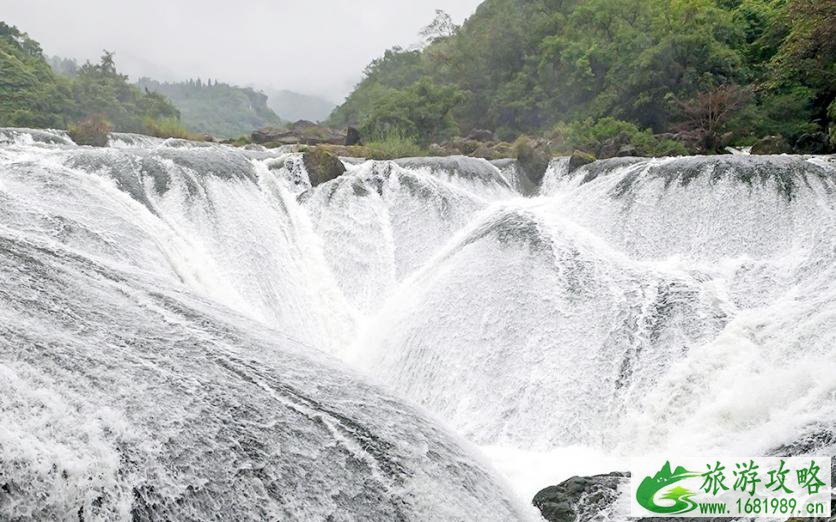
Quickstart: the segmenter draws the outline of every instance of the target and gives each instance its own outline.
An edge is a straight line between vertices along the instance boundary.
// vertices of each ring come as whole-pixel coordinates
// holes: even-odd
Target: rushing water
[[[761,453],[802,440],[824,441],[807,450],[834,453],[836,393],[836,168],[829,158],[735,156],[598,162],[569,174],[565,160],[554,160],[537,198],[515,164],[464,158],[426,158],[354,164],[338,179],[312,189],[299,154],[115,134],[108,149],[77,148],[63,133],[6,129],[0,137],[0,518],[111,519],[193,519],[505,520],[535,517],[513,489],[530,499],[539,487],[508,469],[557,455],[546,481],[585,471],[575,463],[560,463],[573,449],[620,458],[649,451]],[[480,445],[513,482],[510,487],[473,444]]]

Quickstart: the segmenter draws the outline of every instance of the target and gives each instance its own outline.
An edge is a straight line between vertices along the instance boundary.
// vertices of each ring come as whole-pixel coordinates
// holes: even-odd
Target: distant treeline
[[[803,136],[830,134],[836,144],[836,0],[485,0],[463,27],[452,27],[443,12],[426,31],[429,43],[422,50],[391,49],[367,67],[363,81],[329,119],[333,125],[359,125],[364,135],[397,134],[426,144],[477,129],[494,130],[500,139],[510,140],[523,133],[545,136],[576,135],[584,128],[624,128],[669,134],[686,141],[695,149],[712,151],[731,143],[744,144],[759,136],[781,135],[791,143]]]
[[[179,120],[179,110],[162,95],[142,90],[128,82],[127,76],[118,73],[115,66],[113,54],[106,51],[98,64],[86,63],[80,66],[71,61],[61,63],[68,75],[56,73],[45,59],[39,44],[14,27],[0,21],[0,126],[47,127],[66,129],[76,123],[93,117],[107,123],[107,127],[122,131],[145,132],[175,123]]]
[[[71,58],[45,57],[39,44],[17,28],[0,21],[0,126],[13,126],[68,129],[80,126],[99,134],[108,130],[143,133],[153,135],[198,138],[198,133],[221,137],[236,137],[268,125],[279,126],[283,122],[267,105],[267,96],[248,88],[242,88],[215,81],[190,80],[182,83],[161,83],[144,77],[135,84],[117,70],[113,53],[105,51],[99,63],[79,64]]]
[[[214,80],[191,79],[187,81],[173,83],[156,81],[149,78],[141,78],[138,82],[138,86],[145,90],[163,95],[173,101],[181,113],[181,120],[190,130],[225,138],[237,137],[267,126],[280,126],[284,123],[267,104],[267,96],[250,88],[245,88],[234,86]]]

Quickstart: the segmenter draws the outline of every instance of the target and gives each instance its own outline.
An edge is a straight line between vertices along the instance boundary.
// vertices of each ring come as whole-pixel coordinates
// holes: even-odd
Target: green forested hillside
[[[179,116],[177,109],[162,96],[142,91],[127,81],[127,77],[117,72],[112,52],[105,52],[99,64],[87,63],[77,69],[72,77],[55,74],[45,59],[39,44],[14,27],[0,21],[0,126],[22,126],[67,128],[78,122],[94,117],[108,128],[122,131],[145,132],[164,123],[171,128]]]
[[[485,0],[470,19],[451,35],[439,35],[422,52],[393,49],[368,66],[364,79],[330,118],[332,125],[359,125],[366,134],[395,133],[426,142],[475,129],[493,129],[501,139],[511,139],[520,134],[555,134],[614,117],[656,133],[672,132],[689,139],[694,147],[710,150],[732,141],[740,143],[758,136],[781,134],[792,142],[803,135],[827,131],[836,111],[836,2],[816,0]]]
[[[14,27],[0,21],[0,126],[65,127],[70,109],[71,90],[69,82],[60,80],[44,60],[40,46]]]
[[[266,126],[279,126],[283,121],[267,106],[267,96],[250,88],[243,88],[211,80],[204,82],[200,79],[174,83],[163,83],[146,78],[141,78],[138,83],[141,88],[163,95],[170,99],[180,111],[183,124],[190,130],[225,138],[237,137]]]

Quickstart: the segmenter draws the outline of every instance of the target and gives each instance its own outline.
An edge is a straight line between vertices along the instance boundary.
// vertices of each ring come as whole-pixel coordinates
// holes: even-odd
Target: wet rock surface
[[[617,513],[617,503],[623,492],[629,489],[630,472],[613,472],[587,477],[573,477],[556,486],[551,486],[540,491],[533,499],[533,503],[540,511],[544,519],[549,522],[583,522],[627,519],[626,513]],[[637,522],[735,522],[731,518],[695,518],[645,517],[628,519]],[[747,518],[738,522],[748,522]],[[624,509],[628,508],[625,502]]]
[[[596,157],[583,151],[575,150],[570,157],[568,165],[568,172],[572,172],[583,166],[594,162]]]
[[[588,477],[573,477],[558,485],[545,488],[536,494],[532,503],[539,509],[543,517],[549,522],[574,522],[578,520],[591,520],[603,511],[611,509],[619,495],[619,487],[626,485],[630,474],[622,471]]]
[[[321,148],[317,147],[303,154],[303,160],[304,164],[309,176],[311,184],[314,187],[337,178],[347,170],[338,157]]]

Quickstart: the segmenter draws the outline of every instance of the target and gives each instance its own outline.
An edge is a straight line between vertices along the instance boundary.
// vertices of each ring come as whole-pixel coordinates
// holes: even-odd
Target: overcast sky
[[[192,77],[210,77],[237,84],[281,88],[323,96],[335,102],[341,101],[359,79],[366,64],[393,45],[407,46],[419,40],[418,32],[433,19],[435,9],[444,9],[459,24],[474,11],[481,0],[42,0],[0,0],[0,19],[16,26],[40,42],[46,54],[73,57],[81,61],[98,59],[103,49],[115,51],[118,69],[134,78],[144,75],[163,80],[180,80]]]

